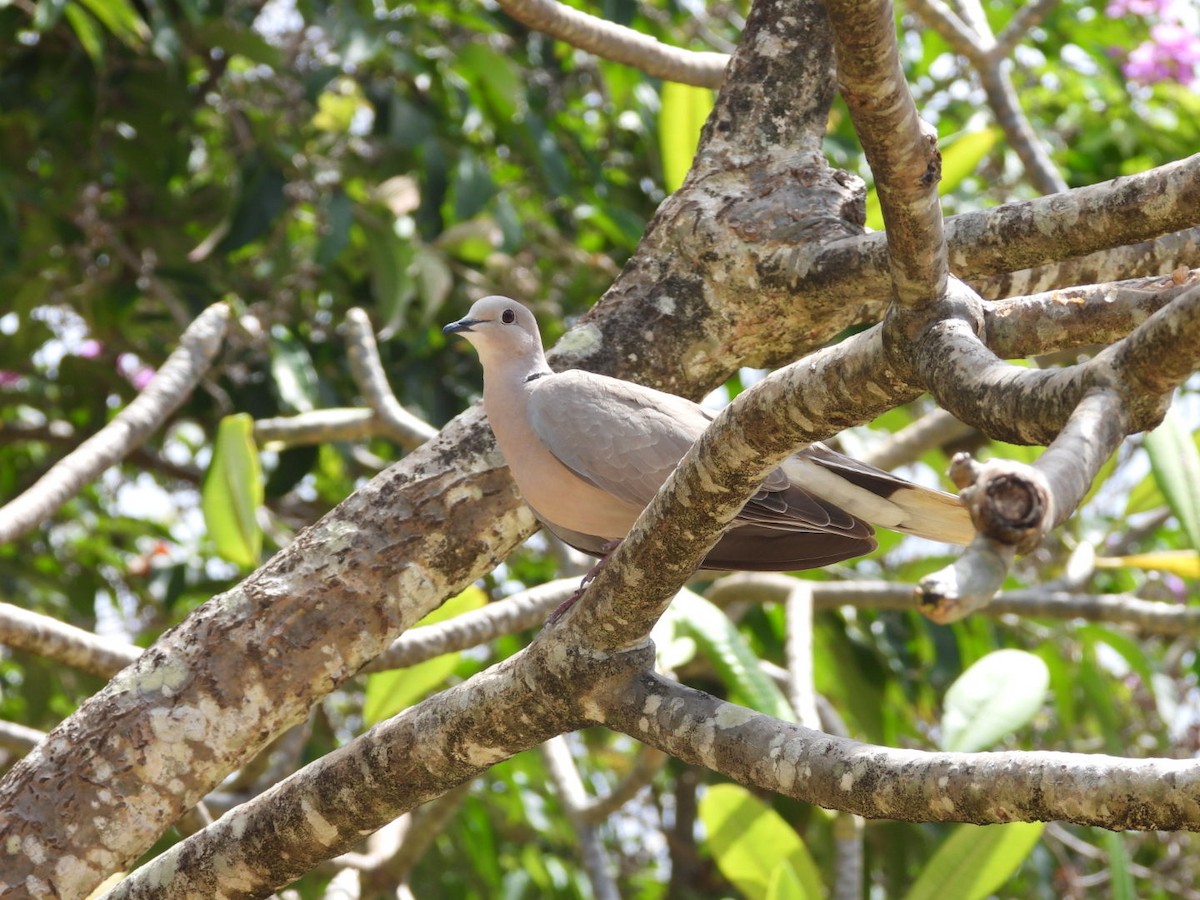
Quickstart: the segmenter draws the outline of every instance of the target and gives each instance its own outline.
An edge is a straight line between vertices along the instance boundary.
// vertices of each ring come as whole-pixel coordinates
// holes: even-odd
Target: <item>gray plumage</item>
[[[692,401],[633,383],[579,370],[553,373],[546,362],[536,321],[528,309],[507,297],[491,296],[475,302],[467,316],[445,327],[445,333],[460,333],[475,346],[484,369],[484,408],[500,448],[528,505],[548,529],[579,550],[599,557],[610,542],[624,538],[637,517],[713,418]],[[817,567],[870,552],[875,546],[873,524],[950,543],[967,544],[975,535],[966,510],[954,495],[921,487],[815,443],[789,458],[769,475],[704,561],[704,568],[783,571]]]

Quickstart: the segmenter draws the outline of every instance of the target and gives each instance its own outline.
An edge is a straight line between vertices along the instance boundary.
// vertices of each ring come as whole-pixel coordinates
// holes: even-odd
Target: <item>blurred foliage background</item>
[[[395,394],[407,408],[438,427],[479,393],[480,369],[468,347],[447,344],[439,329],[485,292],[518,296],[536,308],[549,344],[611,284],[695,144],[687,125],[707,101],[526,30],[488,4],[202,0],[11,0],[0,12],[0,500],[11,499],[131,400],[202,308],[224,298],[239,315],[216,367],[163,432],[68,503],[44,528],[0,549],[0,599],[142,645],[248,571],[221,555],[206,528],[199,498],[220,421],[236,413],[260,419],[359,403],[339,328],[351,306],[369,312]],[[857,739],[927,749],[944,743],[945,691],[968,667],[999,648],[1025,649],[1043,661],[1047,679],[1019,728],[992,737],[989,746],[1192,757],[1200,746],[1200,669],[1192,637],[1143,639],[1117,626],[979,617],[945,628],[905,612],[841,611],[817,616],[817,684]],[[1200,148],[1200,98],[1182,79],[1129,83],[1121,63],[1150,33],[1154,18],[1108,16],[1101,3],[1064,0],[1013,54],[1023,106],[1070,186],[1090,184],[1176,160]],[[537,754],[522,754],[471,787],[411,875],[415,896],[492,897],[589,896],[573,839]],[[1182,603],[1195,598],[1195,523],[1162,465],[1195,444],[1196,402],[1184,395],[1168,450],[1155,457],[1129,441],[1085,509],[1013,573],[1012,587],[1054,584],[1082,545],[1109,559],[1168,549],[1194,554],[1097,569],[1082,588]],[[759,896],[760,890],[705,838],[719,812],[710,774],[670,762],[638,797],[602,825],[625,897]],[[1190,835],[1108,833],[1055,825],[1015,848],[1001,896],[1199,896],[1200,856]],[[944,200],[948,214],[1034,195],[1014,155],[995,133],[979,87],[941,39],[901,14],[902,45],[918,105],[950,151],[958,140],[970,149]],[[262,559],[402,452],[385,438],[357,443],[259,448],[265,483]],[[315,709],[296,763],[329,751],[381,715],[517,651],[529,636],[515,635],[396,684],[359,679]],[[0,718],[48,730],[101,685],[96,679],[20,651],[0,653]],[[728,634],[720,624],[689,638],[698,649],[681,671],[691,683],[723,696],[752,697],[729,643],[767,661],[783,659],[783,611],[753,607]],[[683,47],[732,50],[747,8],[740,3],[606,0],[590,10]],[[872,822],[864,829],[870,896],[910,896],[955,828]],[[835,882],[830,816],[771,796],[746,816],[802,838],[826,890]],[[915,579],[948,561],[932,547],[886,535],[876,555],[804,577]],[[587,784],[603,791],[632,767],[636,750],[620,736],[589,732],[571,739]],[[504,595],[555,575],[558,559],[534,538],[464,604]],[[840,100],[830,116],[828,159],[870,179]],[[927,411],[919,402],[843,438],[846,450],[869,446]],[[929,481],[946,469],[946,455],[931,454],[909,472]],[[1011,0],[984,6],[997,31],[1015,12]],[[333,872],[319,871],[296,888],[319,897]],[[1029,454],[977,440],[963,446],[978,453]]]

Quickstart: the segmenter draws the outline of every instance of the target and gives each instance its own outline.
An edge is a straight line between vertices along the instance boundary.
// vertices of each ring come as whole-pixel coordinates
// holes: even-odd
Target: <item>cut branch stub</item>
[[[979,532],[1001,543],[1012,546],[1020,553],[1029,553],[1036,549],[1044,536],[1054,524],[1054,508],[1052,492],[1045,476],[1033,467],[1013,461],[996,459],[979,464],[963,452],[955,456],[951,466],[951,477],[960,488],[961,497],[968,507],[973,523]]]

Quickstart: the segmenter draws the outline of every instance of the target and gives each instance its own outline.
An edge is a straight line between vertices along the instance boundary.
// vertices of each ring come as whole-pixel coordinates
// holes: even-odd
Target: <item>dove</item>
[[[444,334],[459,334],[473,344],[484,370],[483,406],[497,444],[527,505],[550,532],[584,553],[602,558],[628,533],[636,519],[715,416],[693,401],[628,381],[577,369],[555,372],[548,366],[534,314],[516,300],[494,295],[477,300],[464,317],[443,327]],[[954,544],[968,544],[975,534],[966,508],[956,496],[915,484],[836,452],[821,443],[813,443],[791,456],[770,473],[702,563],[702,568],[715,570],[788,571],[820,567],[874,550],[874,525]]]

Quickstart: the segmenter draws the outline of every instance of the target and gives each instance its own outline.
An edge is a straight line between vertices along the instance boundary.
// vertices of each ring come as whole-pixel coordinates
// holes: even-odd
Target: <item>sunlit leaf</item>
[[[140,47],[150,38],[150,30],[129,0],[79,0],[80,4],[85,7],[116,37],[124,43],[132,47]]]
[[[201,504],[207,530],[222,557],[244,567],[252,567],[259,562],[262,544],[262,533],[257,521],[257,511],[263,500],[263,484],[259,459],[253,436],[253,420],[248,414],[235,414],[222,419],[214,442],[212,458],[202,485]]]
[[[1200,579],[1200,553],[1195,550],[1164,550],[1117,557],[1098,557],[1095,561],[1095,567],[1108,569],[1123,568],[1134,568],[1143,570],[1168,572],[1182,577]]]
[[[1144,443],[1150,458],[1152,472],[1170,507],[1186,533],[1193,549],[1200,549],[1200,453],[1192,436],[1185,428],[1178,414],[1173,407],[1168,412],[1161,425],[1144,436]]]
[[[419,701],[443,685],[457,667],[462,653],[452,652],[406,668],[374,673],[368,675],[363,710],[364,723],[369,726],[392,716]],[[417,626],[432,625],[482,607],[486,602],[486,597],[481,589],[472,585],[417,622]]]
[[[779,814],[744,788],[730,784],[717,784],[706,789],[699,802],[699,815],[705,829],[707,846],[722,873],[749,900],[767,900],[773,879],[777,883],[786,877],[776,873],[781,866],[789,870],[786,880],[789,887],[798,887],[801,893],[778,896],[821,898],[824,894],[818,870],[801,838]]]
[[[103,36],[94,19],[86,13],[82,7],[75,3],[71,3],[66,6],[64,13],[75,34],[94,65],[99,66],[103,63],[104,55],[104,43]]]
[[[734,693],[736,698],[752,709],[788,721],[795,721],[795,714],[777,685],[762,672],[757,656],[730,619],[716,606],[704,598],[688,590],[681,590],[672,604],[677,634],[690,637],[707,657]]]
[[[1035,846],[1044,829],[1044,823],[1034,822],[982,826],[958,825],[926,865],[904,900],[941,900],[952,897],[956,900],[982,900],[1002,886],[1020,866]]]
[[[942,749],[956,751],[976,751],[990,747],[998,740],[1029,722],[1044,702],[1049,682],[1049,672],[1044,662],[1032,654],[1012,649],[1005,649],[988,654],[965,671],[946,692],[942,722]]]
[[[713,107],[713,93],[711,89],[669,82],[663,82],[661,93],[661,106],[659,118],[659,140],[663,166],[664,187],[670,192],[677,190],[682,184],[690,168],[698,146],[701,130]]]

